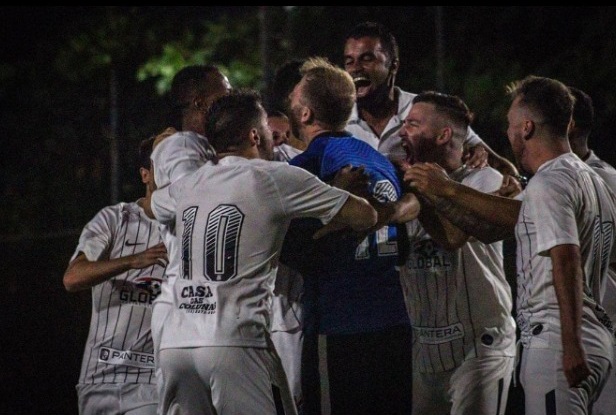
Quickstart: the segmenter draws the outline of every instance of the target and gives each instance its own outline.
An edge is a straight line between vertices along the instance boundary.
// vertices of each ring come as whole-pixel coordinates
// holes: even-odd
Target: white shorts
[[[164,349],[160,350],[160,367],[165,380],[161,397],[161,413],[167,415],[277,415],[277,403],[281,404],[280,413],[287,415],[297,415],[297,410],[289,389],[288,382],[278,355],[272,345],[272,348],[230,347],[207,347]],[[274,397],[277,393],[281,394],[278,400]]]
[[[506,411],[509,388],[513,375],[515,358],[511,356],[484,356],[465,360],[458,368],[449,371],[433,373],[420,373],[414,370],[413,379],[413,414],[440,415],[446,414],[467,415],[504,415]]]
[[[616,411],[616,369],[613,365],[607,381],[606,382],[597,400],[594,402],[592,414],[595,415],[613,415]],[[614,356],[616,356],[616,347],[614,351]]]
[[[167,316],[173,308],[172,304],[165,302],[154,302],[152,311],[151,328],[155,365],[155,373],[158,390],[157,389],[158,396],[162,396],[162,393],[164,382],[163,376],[159,366],[160,355],[160,347],[163,328]],[[162,414],[159,407],[158,415]],[[165,281],[163,287],[167,284]]]
[[[134,415],[156,415],[158,401],[157,396],[157,389],[156,385],[150,384],[80,384],[76,386],[78,398],[78,409],[80,415],[97,415],[101,414]]]
[[[611,367],[611,361],[601,356],[587,355],[587,361],[592,374],[578,387],[570,388],[563,372],[562,353],[556,350],[544,348],[523,348],[520,371],[520,381],[524,390],[526,414],[540,415],[553,413],[575,415],[586,415],[590,413],[589,409],[601,391],[608,377]],[[610,413],[614,415],[614,407]]]
[[[303,332],[300,327],[292,331],[276,331],[271,333],[271,339],[276,348],[288,380],[291,392],[296,403],[300,404],[302,400],[301,381],[301,359],[303,339]]]

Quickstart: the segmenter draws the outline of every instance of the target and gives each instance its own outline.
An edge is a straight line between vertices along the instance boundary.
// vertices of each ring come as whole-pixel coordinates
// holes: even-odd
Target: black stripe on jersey
[[[279,415],[285,415],[285,412],[284,407],[282,401],[281,393],[279,387],[274,384],[271,384],[272,392],[273,397],[274,399],[276,410],[276,414]]]
[[[504,384],[504,378],[503,380],[502,378],[498,380],[498,391],[497,406],[496,410],[495,415],[499,415],[501,412],[501,408],[503,400]]]
[[[545,397],[545,414],[548,415],[557,415],[556,400],[556,394],[555,390],[552,390],[546,394]]]

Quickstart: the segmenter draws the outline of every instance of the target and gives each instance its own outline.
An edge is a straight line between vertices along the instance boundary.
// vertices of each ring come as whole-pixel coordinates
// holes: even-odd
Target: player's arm
[[[519,177],[519,172],[513,163],[504,157],[495,152],[494,150],[485,143],[482,143],[468,148],[464,155],[464,162],[471,167],[476,168],[484,167],[489,165],[503,174],[515,177]]]
[[[402,195],[397,201],[389,202],[379,202],[369,190],[369,177],[365,172],[365,166],[356,167],[346,166],[339,170],[330,185],[346,190],[355,195],[364,198],[376,209],[378,216],[378,221],[373,230],[379,229],[388,224],[401,224],[417,218],[419,213],[420,205],[416,196],[410,192]]]
[[[420,204],[416,194],[410,193],[404,193],[397,201],[391,202],[381,202],[376,199],[372,195],[366,198],[375,209],[377,211],[378,219],[377,223],[372,230],[377,230],[389,224],[401,224],[417,218],[420,212]]]
[[[427,198],[438,211],[453,224],[468,234],[473,236],[485,243],[489,243],[500,240],[513,234],[522,201],[509,198],[487,194],[451,180],[440,166],[432,163],[415,163],[404,171],[404,182],[406,186]]]
[[[376,225],[378,218],[377,212],[365,198],[359,197],[349,192],[349,196],[346,201],[330,222],[335,227],[339,229],[342,227],[348,227],[357,232],[362,232],[367,230]]]
[[[590,375],[590,373],[581,339],[582,335],[583,281],[583,272],[581,266],[581,258],[579,246],[571,244],[564,244],[553,247],[549,252],[552,263],[553,282],[560,312],[561,336],[563,351],[563,365],[564,373],[570,387],[577,386]]]
[[[454,250],[459,248],[469,240],[470,236],[452,223],[443,215],[439,213],[428,199],[421,197],[422,207],[418,218],[424,228],[437,243],[447,250]]]
[[[166,248],[162,242],[139,253],[122,257],[111,259],[103,259],[95,261],[88,260],[85,254],[81,252],[70,262],[63,276],[63,283],[66,290],[70,292],[74,292],[90,288],[115,276],[132,269],[140,269],[157,264],[165,267],[168,260]]]

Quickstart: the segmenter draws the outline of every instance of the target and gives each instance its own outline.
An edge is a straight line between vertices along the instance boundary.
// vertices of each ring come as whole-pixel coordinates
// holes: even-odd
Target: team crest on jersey
[[[149,276],[143,276],[135,279],[135,284],[138,289],[149,291],[154,298],[158,296],[161,291],[161,287],[162,279]]]
[[[393,184],[388,180],[382,180],[375,183],[373,190],[373,195],[379,202],[384,203],[392,201],[396,201],[398,198],[396,190]]]

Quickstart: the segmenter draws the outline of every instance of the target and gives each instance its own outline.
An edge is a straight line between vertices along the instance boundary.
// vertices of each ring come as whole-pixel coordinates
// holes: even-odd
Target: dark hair
[[[574,103],[575,99],[567,86],[558,80],[540,76],[530,75],[525,78],[515,82],[508,86],[507,90],[512,99],[520,98],[519,102],[523,107],[524,105],[543,119],[535,121],[542,122],[555,134],[562,137],[567,137],[568,127],[572,116]]]
[[[169,121],[174,128],[182,130],[182,114],[183,110],[189,107],[192,100],[207,88],[208,81],[210,74],[220,71],[215,65],[190,65],[181,69],[173,78],[169,94],[169,100],[171,112]]]
[[[302,77],[300,69],[305,60],[297,58],[299,59],[292,59],[287,61],[277,68],[270,88],[270,92],[268,102],[268,114],[275,111],[286,112],[288,103],[288,97],[291,92],[297,83],[299,83]]]
[[[153,144],[155,140],[156,136],[154,135],[142,140],[141,139],[138,150],[138,155],[139,167],[141,167],[149,170],[151,168],[151,164],[150,157],[153,150]]]
[[[457,96],[453,95],[445,94],[433,91],[425,91],[415,96],[413,100],[413,104],[421,102],[429,103],[435,106],[436,111],[448,117],[454,124],[466,130],[473,120],[473,115],[464,101]]]
[[[248,131],[253,128],[259,128],[261,117],[264,112],[261,96],[257,91],[250,89],[238,89],[230,92],[230,94],[223,96],[215,100],[210,107],[207,114],[207,119],[205,130],[208,140],[217,152],[224,152],[233,147],[243,145]]]
[[[582,136],[589,136],[594,123],[594,105],[591,97],[583,91],[575,87],[570,86],[569,89],[575,100],[572,116],[576,127]]]
[[[389,59],[389,64],[399,60],[399,49],[397,41],[393,33],[384,25],[377,22],[367,21],[358,24],[352,28],[345,38],[345,43],[349,38],[358,39],[362,37],[370,37],[379,39],[382,47]]]

